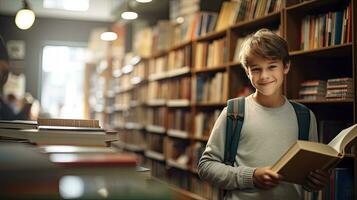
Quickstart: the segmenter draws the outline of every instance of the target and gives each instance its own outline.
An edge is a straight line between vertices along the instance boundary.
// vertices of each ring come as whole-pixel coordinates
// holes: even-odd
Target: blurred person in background
[[[17,110],[13,108],[14,103],[13,101],[11,105],[4,99],[6,98],[2,96],[3,88],[8,78],[9,72],[9,59],[8,55],[3,38],[2,38],[0,34],[0,120],[26,120],[30,118],[31,102],[26,101],[29,99],[24,99],[21,108]]]

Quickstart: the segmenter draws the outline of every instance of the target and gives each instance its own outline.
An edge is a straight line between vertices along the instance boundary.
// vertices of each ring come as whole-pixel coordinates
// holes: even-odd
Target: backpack
[[[227,100],[227,115],[226,136],[224,158],[224,164],[233,166],[237,152],[240,136],[240,135],[244,120],[245,101],[245,97],[238,97],[238,98]],[[310,112],[308,108],[301,104],[289,100],[293,107],[295,111],[297,117],[299,134],[298,139],[301,140],[308,140],[309,135],[310,121]]]

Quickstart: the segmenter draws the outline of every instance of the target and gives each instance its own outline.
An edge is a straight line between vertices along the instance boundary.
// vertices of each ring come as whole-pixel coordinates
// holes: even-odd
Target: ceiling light
[[[112,41],[116,40],[118,36],[117,35],[116,33],[112,32],[105,32],[100,35],[100,39],[106,41]]]
[[[137,2],[142,3],[148,3],[152,1],[153,0],[136,0]]]
[[[131,11],[126,11],[122,13],[121,16],[123,19],[128,20],[133,20],[137,18],[138,16],[139,15],[135,12]]]
[[[35,20],[35,13],[31,10],[27,1],[25,0],[23,0],[23,8],[18,11],[15,18],[15,23],[17,27],[23,30],[29,29],[33,24]]]

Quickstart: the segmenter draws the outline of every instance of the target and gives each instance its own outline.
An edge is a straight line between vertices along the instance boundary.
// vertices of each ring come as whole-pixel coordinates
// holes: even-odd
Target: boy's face
[[[275,60],[271,60],[263,58],[256,56],[251,56],[249,60],[248,66],[246,72],[253,86],[257,91],[259,93],[265,96],[270,96],[283,93],[281,89],[284,79],[284,75],[288,73],[289,69],[289,63],[285,67],[281,59]]]

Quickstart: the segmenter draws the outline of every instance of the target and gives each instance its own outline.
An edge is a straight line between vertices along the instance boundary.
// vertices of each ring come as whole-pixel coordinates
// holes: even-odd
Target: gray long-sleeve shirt
[[[234,167],[223,164],[224,153],[226,121],[227,109],[225,108],[217,119],[213,128],[205,150],[200,160],[198,167],[198,172],[200,177],[218,187],[228,190],[225,199],[240,200],[253,199],[251,200],[280,199],[287,199],[292,200],[303,198],[301,186],[284,182],[282,182],[275,188],[268,190],[259,189],[254,187],[253,180],[253,176],[254,170],[258,167],[272,166],[298,138],[298,127],[296,115],[294,109],[286,98],[284,105],[276,108],[271,108],[265,107],[259,104],[253,99],[252,94],[246,98],[244,122],[242,129]],[[311,141],[317,141],[317,135],[316,120],[314,114],[310,112],[311,117],[309,139]]]

